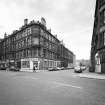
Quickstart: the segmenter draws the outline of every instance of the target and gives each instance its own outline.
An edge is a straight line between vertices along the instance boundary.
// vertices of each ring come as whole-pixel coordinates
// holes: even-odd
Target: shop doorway
[[[100,73],[101,73],[101,68],[100,57],[98,53],[96,53],[95,58],[95,72]]]
[[[34,67],[36,71],[37,70],[39,69],[39,65],[38,61],[33,61],[33,69]]]

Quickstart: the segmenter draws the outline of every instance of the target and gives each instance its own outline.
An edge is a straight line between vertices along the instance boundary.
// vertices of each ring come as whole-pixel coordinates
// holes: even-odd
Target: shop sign
[[[10,62],[14,62],[14,60],[10,60]]]

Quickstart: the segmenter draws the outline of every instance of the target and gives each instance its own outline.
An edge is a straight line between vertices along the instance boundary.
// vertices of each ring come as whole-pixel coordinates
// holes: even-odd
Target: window
[[[104,10],[104,15],[103,20],[105,24],[105,12]],[[102,16],[101,15],[101,17],[102,17]]]
[[[22,48],[24,45],[24,40],[22,40]]]
[[[24,50],[24,57],[27,57],[27,50]]]
[[[18,42],[18,48],[21,48],[21,44],[22,43]]]
[[[19,40],[21,38],[21,34],[19,34],[21,33],[17,34]]]
[[[51,42],[52,38],[51,35],[49,35],[49,39]]]
[[[46,37],[48,40],[49,36],[46,32]]]
[[[49,47],[49,49],[52,49],[52,46],[50,42]]]
[[[25,57],[24,56],[24,51],[22,51],[21,54],[21,58]]]
[[[41,29],[40,34],[43,36],[44,31]]]
[[[43,49],[43,57],[47,56],[46,55],[46,49]]]
[[[27,52],[27,56],[30,57],[31,55],[31,50],[28,49]]]
[[[16,43],[16,49],[18,49],[18,43]]]
[[[42,46],[44,41],[43,37],[40,37],[40,43]]]
[[[18,51],[16,54],[16,59],[18,59]]]
[[[16,35],[16,40],[20,39],[19,38],[19,34]]]
[[[22,39],[24,36],[23,31],[21,34]]]
[[[26,39],[24,39],[24,46],[28,45],[26,43]]]
[[[18,58],[21,58],[21,52],[18,52]]]
[[[105,44],[105,31],[104,33],[104,46]]]
[[[34,45],[38,45],[39,43],[39,38],[35,37],[33,38],[31,39],[33,39],[33,43]]]
[[[33,32],[31,32],[31,28],[27,28],[27,35],[29,35]]]
[[[49,44],[46,40],[46,46],[48,49],[49,45]]]
[[[52,41],[54,44],[54,37],[52,37]]]
[[[31,37],[28,37],[27,41],[27,45],[31,45]]]
[[[43,35],[47,40],[47,37],[45,31],[44,30]]]
[[[33,33],[39,33],[39,28],[38,27],[34,27],[33,29]]]
[[[104,2],[104,0],[99,0],[100,5],[101,7]]]
[[[32,55],[33,57],[37,57],[38,55],[38,49],[32,49]]]
[[[22,34],[24,34],[21,36],[25,37],[23,36],[27,36],[27,31],[25,29]]]

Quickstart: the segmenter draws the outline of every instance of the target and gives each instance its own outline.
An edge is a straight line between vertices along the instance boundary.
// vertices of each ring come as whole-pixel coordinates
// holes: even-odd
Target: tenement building
[[[96,6],[95,10],[94,23],[93,33],[91,45],[91,63],[92,69],[89,71],[94,72],[96,72],[105,73],[105,0],[96,0]]]
[[[48,30],[46,26],[46,22],[44,18],[41,18],[41,22],[32,20],[29,24],[27,19],[24,20],[24,25],[18,30],[12,31],[14,32],[10,35],[7,35],[5,32],[4,39],[1,40],[0,45],[0,55],[1,63],[5,63],[6,66],[9,67],[12,65],[16,66],[16,67],[20,68],[21,71],[32,71],[34,65],[36,66],[38,70],[45,70],[49,68],[56,67],[70,67],[73,63],[74,54],[66,48],[62,42],[58,40],[57,35],[52,35],[51,33],[51,29]]]

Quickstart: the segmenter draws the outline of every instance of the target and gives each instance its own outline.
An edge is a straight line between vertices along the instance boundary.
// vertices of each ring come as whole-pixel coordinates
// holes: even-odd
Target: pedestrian
[[[34,70],[36,70],[35,65],[33,65],[33,72],[37,72]]]
[[[35,68],[37,71],[38,67],[37,64]]]

